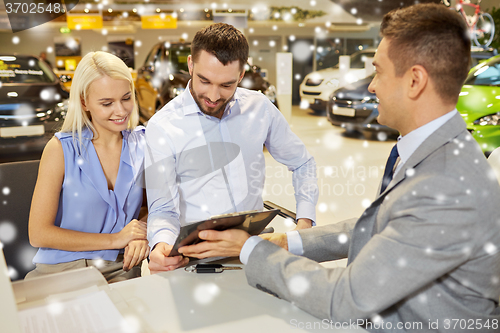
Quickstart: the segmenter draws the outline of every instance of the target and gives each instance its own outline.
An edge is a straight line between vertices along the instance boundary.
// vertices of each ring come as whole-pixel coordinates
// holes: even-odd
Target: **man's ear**
[[[408,92],[408,96],[413,99],[418,98],[425,89],[427,87],[429,78],[426,70],[423,66],[419,65],[413,65],[409,70],[409,76],[410,84]]]
[[[188,59],[188,68],[190,76],[193,76],[193,68],[194,64],[193,62],[192,55],[189,55],[187,61]]]
[[[240,74],[239,80],[238,82],[239,84],[242,80],[246,72],[245,68],[246,66],[246,65],[245,63]],[[241,66],[241,60],[238,60],[240,63]]]

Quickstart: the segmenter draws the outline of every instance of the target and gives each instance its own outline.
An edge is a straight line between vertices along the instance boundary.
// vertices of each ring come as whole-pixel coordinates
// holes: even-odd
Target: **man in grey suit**
[[[204,257],[205,253],[233,255],[240,254],[249,284],[290,302],[317,317],[341,323],[353,323],[374,332],[457,332],[473,330],[480,332],[500,332],[500,298],[500,220],[498,209],[500,202],[500,190],[494,174],[455,108],[458,96],[467,74],[470,55],[470,41],[465,23],[459,15],[438,4],[422,4],[393,11],[385,15],[381,27],[382,39],[374,59],[377,73],[369,88],[380,99],[379,122],[399,130],[401,135],[390,159],[397,162],[395,168],[388,164],[380,194],[359,219],[281,235],[267,236],[272,242],[239,231],[203,232],[200,236],[209,241],[181,249],[184,254]],[[347,257],[347,268],[325,269],[319,262]]]

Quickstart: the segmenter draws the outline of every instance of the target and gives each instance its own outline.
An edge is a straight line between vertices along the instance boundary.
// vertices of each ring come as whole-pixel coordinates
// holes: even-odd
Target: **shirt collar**
[[[122,136],[122,151],[120,161],[125,163],[129,165],[132,165],[131,160],[129,154],[128,139],[130,134],[130,130],[123,130],[122,132],[121,130]],[[83,144],[87,150],[90,144],[91,146],[94,135],[94,133],[89,127],[85,126],[82,130],[82,138],[86,139]]]
[[[433,133],[440,127],[449,120],[457,113],[456,109],[453,110],[438,118],[416,129],[404,136],[400,136],[397,143],[398,151],[401,161],[399,165],[403,165],[410,157],[421,144]]]
[[[189,80],[183,94],[182,95],[182,103],[184,115],[188,115],[196,113],[202,113],[195,101],[193,97],[189,88],[191,83],[191,80]]]
[[[188,115],[196,113],[203,115],[205,115],[200,109],[194,99],[189,88],[191,83],[190,79],[187,84],[186,88],[182,96],[182,102],[184,115]],[[224,113],[226,117],[231,114],[231,110],[234,104],[240,99],[239,88],[237,88],[232,98],[226,106]]]

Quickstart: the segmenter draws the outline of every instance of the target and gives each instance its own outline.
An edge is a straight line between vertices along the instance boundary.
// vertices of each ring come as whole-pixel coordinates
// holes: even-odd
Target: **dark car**
[[[379,124],[377,120],[378,114],[378,100],[375,94],[369,92],[368,87],[375,74],[334,91],[330,96],[326,111],[328,120],[334,125],[340,126],[351,132],[377,132],[377,138],[384,141],[389,136],[395,136],[399,134],[397,131],[384,125]],[[497,54],[496,50],[492,49],[472,48],[471,53],[471,64],[477,64],[488,59],[493,54]]]
[[[26,55],[0,55],[0,153],[5,154],[24,152],[40,152],[46,143],[61,126],[67,110],[67,101],[69,94],[63,87],[59,79],[45,62],[34,56]]]
[[[144,123],[158,110],[166,104],[172,99],[184,92],[190,77],[188,68],[187,59],[191,52],[190,43],[172,43],[166,42],[156,44],[152,49],[148,55],[143,66],[137,71],[136,87],[140,113],[140,120]],[[245,70],[245,75],[239,86],[246,88],[263,92],[276,106],[276,88],[272,85],[261,76],[259,66],[254,66],[246,65]]]
[[[387,139],[388,135],[399,135],[398,131],[378,123],[377,119],[378,115],[378,100],[375,94],[368,91],[368,87],[374,76],[373,75],[346,86],[337,90],[330,96],[326,111],[328,120],[334,125],[342,127],[349,131],[370,132],[380,132],[377,136],[378,140],[383,140]]]

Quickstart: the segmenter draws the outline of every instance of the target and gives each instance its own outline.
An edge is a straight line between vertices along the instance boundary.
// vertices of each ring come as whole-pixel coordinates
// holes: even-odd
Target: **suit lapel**
[[[384,193],[388,192],[403,180],[407,174],[411,174],[411,170],[415,168],[426,158],[444,145],[455,138],[461,133],[466,130],[466,126],[461,116],[458,113],[434,132],[420,145],[410,157],[407,162],[403,165],[401,170],[396,174]]]
[[[378,211],[389,192],[401,183],[407,176],[412,174],[411,170],[417,168],[420,163],[441,147],[455,138],[461,133],[466,131],[466,126],[461,116],[458,113],[449,120],[434,132],[419,146],[402,167],[402,168],[395,176],[384,192],[378,196],[375,200],[364,212],[355,225],[352,238],[349,249],[348,264],[352,262],[364,246],[371,238],[377,232],[374,228]]]

